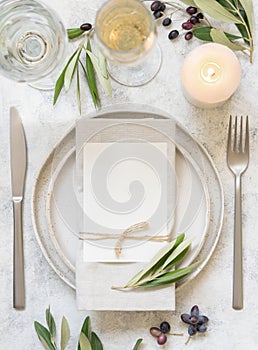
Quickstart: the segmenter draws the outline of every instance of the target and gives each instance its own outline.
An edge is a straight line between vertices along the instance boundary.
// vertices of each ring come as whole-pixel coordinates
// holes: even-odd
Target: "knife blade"
[[[14,227],[13,254],[13,307],[17,309],[25,309],[25,289],[24,266],[23,240],[22,217],[22,207],[24,190],[27,164],[27,151],[25,135],[21,119],[19,113],[15,107],[11,107],[10,112],[10,147],[11,177],[12,195],[13,205]]]

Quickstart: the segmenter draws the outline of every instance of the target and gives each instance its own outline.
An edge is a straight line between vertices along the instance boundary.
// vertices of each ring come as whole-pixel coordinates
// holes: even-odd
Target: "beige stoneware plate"
[[[59,276],[70,286],[75,289],[75,268],[76,252],[79,246],[79,241],[77,236],[79,217],[78,219],[79,206],[74,189],[75,173],[75,131],[73,127],[61,140],[51,152],[40,169],[33,191],[32,211],[33,223],[36,236],[44,255],[49,263]],[[177,284],[177,289],[191,280],[204,268],[215,248],[220,235],[222,225],[224,202],[222,187],[218,174],[212,161],[206,150],[179,124],[175,120],[176,126],[175,144],[176,148],[176,170],[178,182],[178,201],[176,211],[176,232],[185,232],[187,237],[195,236],[191,251],[182,265],[186,265],[199,259],[204,259],[195,271]],[[114,118],[166,118],[171,116],[159,110],[151,111],[146,106],[128,105],[101,111],[100,113],[92,115],[91,117]],[[198,207],[193,216],[192,210],[194,206]]]

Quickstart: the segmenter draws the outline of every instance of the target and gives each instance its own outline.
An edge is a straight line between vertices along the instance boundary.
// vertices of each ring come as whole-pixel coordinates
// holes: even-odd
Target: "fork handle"
[[[234,231],[234,257],[233,280],[233,308],[239,310],[243,308],[243,282],[242,259],[242,217],[241,194],[241,175],[236,175],[235,178],[235,208]]]
[[[22,199],[18,199],[13,201],[14,220],[14,241],[13,272],[13,307],[16,309],[21,310],[25,308],[25,292],[24,269],[24,264],[23,245],[22,222]]]

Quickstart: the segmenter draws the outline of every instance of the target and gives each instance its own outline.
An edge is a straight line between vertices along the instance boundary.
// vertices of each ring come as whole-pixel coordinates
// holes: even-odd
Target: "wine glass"
[[[56,79],[60,71],[60,67],[64,60],[67,37],[65,28],[56,13],[48,8],[43,4],[34,0],[4,0],[0,2],[0,73],[10,79],[20,82],[32,83],[31,85],[36,88],[46,90],[54,88]]]
[[[101,50],[108,60],[109,73],[113,79],[122,84],[128,86],[137,86],[144,85],[155,77],[158,72],[161,65],[161,52],[159,47],[156,43],[156,39],[157,35],[155,22],[149,10],[138,0],[110,0],[104,4],[97,13],[95,26],[96,40]]]

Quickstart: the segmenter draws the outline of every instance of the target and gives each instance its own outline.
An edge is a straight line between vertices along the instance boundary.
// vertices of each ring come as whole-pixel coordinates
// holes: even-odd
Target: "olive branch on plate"
[[[193,240],[194,239],[185,239],[185,234],[180,234],[180,235],[160,249],[154,256],[151,260],[142,270],[138,272],[123,286],[113,286],[112,289],[122,289],[149,288],[153,288],[165,286],[176,282],[182,279],[192,272],[202,261],[202,259],[188,266],[175,269],[175,266],[179,264],[183,260],[189,249]]]
[[[252,64],[254,47],[253,38],[254,23],[253,6],[252,0],[181,0],[181,2],[172,1],[154,1],[162,6],[161,10],[154,12],[154,17],[158,20],[165,17],[164,26],[171,25],[173,14],[179,11],[185,11],[182,2],[187,5],[200,11],[201,16],[193,16],[191,24],[191,18],[183,25],[190,24],[182,29],[193,29],[186,34],[186,40],[191,39],[193,35],[197,38],[203,41],[210,41],[224,45],[235,51],[242,51],[248,55]],[[82,39],[79,45],[66,64],[62,72],[56,82],[53,102],[55,105],[63,88],[67,93],[75,76],[76,81],[77,99],[80,115],[82,110],[81,99],[81,74],[88,87],[93,102],[96,109],[101,107],[100,97],[97,80],[106,94],[112,97],[112,91],[111,82],[107,67],[107,62],[100,49],[96,55],[92,51],[91,42],[94,29],[90,23],[84,23],[78,28],[71,28],[67,30],[69,40]],[[225,23],[234,24],[238,31],[238,35],[226,32],[219,28],[213,26],[205,15]],[[170,33],[169,38],[173,40],[179,35],[179,31],[175,30]],[[167,14],[167,7],[170,7],[171,13]],[[158,17],[157,12],[160,12]]]

